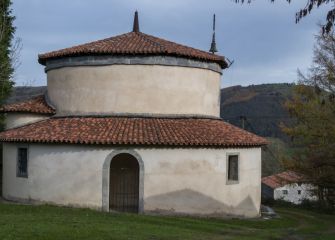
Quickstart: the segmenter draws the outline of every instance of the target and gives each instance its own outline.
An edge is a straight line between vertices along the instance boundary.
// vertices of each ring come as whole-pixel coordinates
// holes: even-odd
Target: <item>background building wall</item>
[[[294,184],[289,184],[279,188],[274,189],[274,199],[277,200],[279,199],[282,200],[294,203],[295,204],[300,204],[302,200],[306,199],[311,200],[316,200],[316,197],[312,194],[311,190],[313,189],[311,185],[307,184],[302,184],[300,185],[296,183],[292,183]],[[283,194],[285,193],[282,191],[287,191],[287,194]],[[301,194],[298,194],[298,191],[301,191]]]
[[[248,217],[255,217],[259,215],[259,211],[261,196],[261,148],[241,149],[168,149],[139,148],[134,150],[142,157],[144,165],[144,212],[154,212],[166,214],[226,215],[236,215]],[[17,144],[4,144],[4,198],[23,201],[38,201],[64,205],[87,207],[101,209],[102,205],[102,179],[103,165],[107,157],[114,149],[108,147],[96,146],[29,144],[28,178],[16,178],[16,169]],[[240,153],[239,176],[239,184],[227,184],[226,177],[226,163],[227,153],[236,153]]]
[[[57,109],[57,113],[66,114],[99,113],[97,114],[110,113],[140,113],[163,114],[197,114],[215,116],[219,117],[220,91],[220,73],[211,70],[198,68],[174,66],[148,65],[110,65],[106,66],[88,66],[66,67],[49,70],[47,74],[48,95],[51,102]]]

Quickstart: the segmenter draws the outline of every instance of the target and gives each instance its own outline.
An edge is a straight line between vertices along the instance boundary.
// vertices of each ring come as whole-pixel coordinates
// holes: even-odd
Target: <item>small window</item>
[[[288,190],[282,190],[282,192],[285,196],[286,195],[288,194]]]
[[[228,158],[228,162],[227,167],[228,171],[227,175],[228,174],[227,178],[228,182],[238,182],[239,178],[238,173],[238,155],[229,155]]]
[[[301,186],[302,184],[303,183],[298,183],[298,186]]]
[[[298,190],[298,195],[301,195],[301,190]]]
[[[18,152],[17,169],[17,176],[20,177],[28,177],[28,170],[27,172],[28,166],[28,150],[29,149],[20,147],[19,149],[18,147]]]

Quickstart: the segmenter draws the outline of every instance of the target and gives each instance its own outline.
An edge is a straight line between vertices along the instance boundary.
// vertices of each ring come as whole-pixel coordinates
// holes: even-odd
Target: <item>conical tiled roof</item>
[[[133,55],[150,56],[154,55],[171,56],[183,57],[202,61],[218,63],[222,68],[227,68],[227,63],[224,57],[214,54],[179,44],[159,38],[139,32],[130,32],[128,33],[105,39],[68,48],[39,55],[39,63],[46,65],[46,60],[65,57],[99,55]]]

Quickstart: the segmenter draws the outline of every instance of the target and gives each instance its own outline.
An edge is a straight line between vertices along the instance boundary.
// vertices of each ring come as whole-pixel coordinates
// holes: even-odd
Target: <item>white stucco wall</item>
[[[277,200],[282,200],[294,203],[295,204],[300,204],[302,200],[306,199],[311,200],[316,200],[316,197],[312,194],[311,190],[313,190],[312,186],[308,184],[302,184],[300,185],[296,183],[292,183],[294,184],[290,184],[274,189],[274,199]],[[284,194],[283,190],[286,190],[288,194]],[[301,191],[301,194],[298,194],[298,191]]]
[[[190,214],[223,215],[229,214],[250,217],[255,217],[259,215],[259,211],[261,196],[261,148],[243,149],[167,149],[139,148],[134,150],[142,157],[144,165],[144,212],[156,212],[174,214],[185,213]],[[16,178],[16,167],[17,145],[6,143],[4,147],[4,155],[3,196],[8,199],[17,200],[32,200],[53,203],[63,205],[69,205],[102,209],[102,179],[103,165],[107,157],[114,149],[106,147],[71,145],[49,145],[29,144],[28,178]],[[239,172],[239,184],[227,184],[226,177],[226,159],[227,153],[240,153]]]
[[[48,95],[51,102],[56,108],[58,113],[139,113],[162,114],[199,114],[204,115],[219,116],[220,74],[216,72],[206,69],[187,67],[152,65],[110,65],[108,66],[88,66],[66,67],[49,70],[47,74]]]
[[[25,125],[31,123],[43,120],[49,118],[49,116],[44,115],[40,114],[26,113],[6,113],[5,124],[5,129],[8,129],[17,127]]]

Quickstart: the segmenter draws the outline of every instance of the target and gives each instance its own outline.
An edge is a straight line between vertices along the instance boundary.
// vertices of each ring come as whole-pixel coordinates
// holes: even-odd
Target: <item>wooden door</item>
[[[138,212],[139,204],[139,166],[138,162],[136,158],[129,154],[119,154],[114,157],[111,162],[110,169],[110,189],[109,206],[111,210],[122,212]]]

